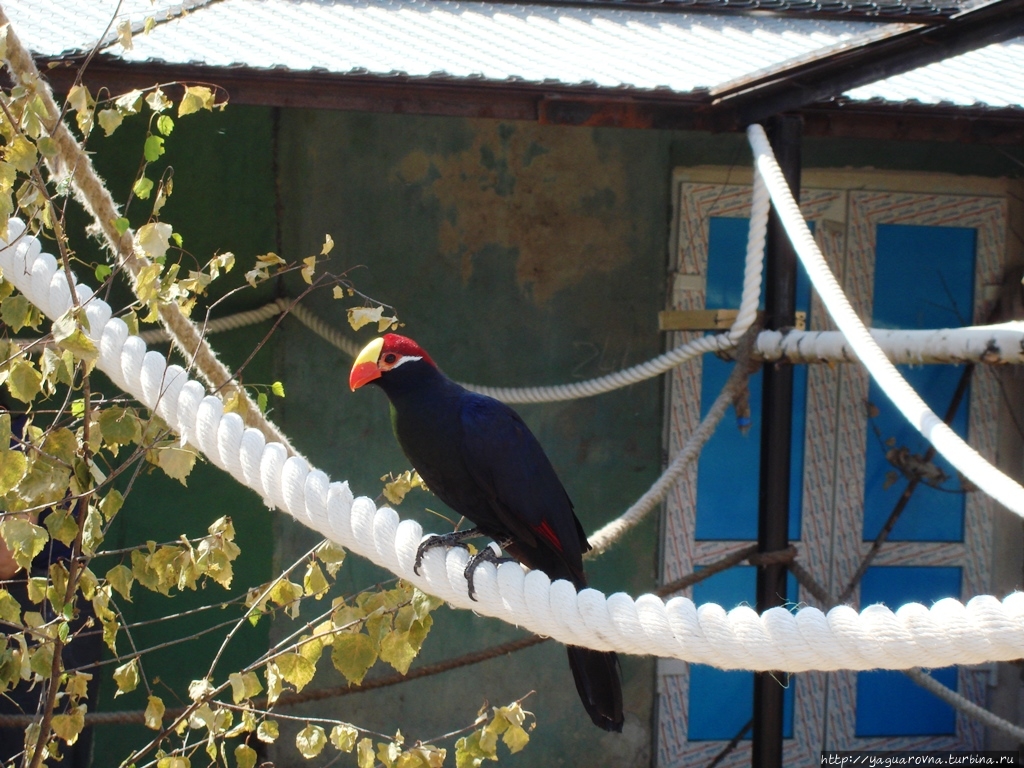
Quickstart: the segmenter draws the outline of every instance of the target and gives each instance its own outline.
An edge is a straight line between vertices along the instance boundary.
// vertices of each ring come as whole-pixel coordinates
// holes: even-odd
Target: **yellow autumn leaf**
[[[165,255],[170,245],[170,240],[173,230],[172,225],[162,222],[152,222],[139,228],[136,232],[136,246],[152,259],[158,259]]]
[[[353,330],[358,330],[369,323],[374,322],[380,322],[383,312],[383,307],[361,307],[348,309],[348,321]]]
[[[158,731],[162,730],[162,721],[165,710],[165,706],[161,698],[150,694],[144,714],[144,721],[147,728]]]
[[[296,691],[300,691],[312,680],[316,670],[315,666],[309,659],[298,653],[284,653],[275,660],[279,671],[284,680],[294,686]]]
[[[106,574],[105,578],[112,588],[120,594],[129,602],[131,602],[131,589],[135,579],[131,569],[121,563],[110,569]]]
[[[9,624],[16,625],[20,625],[21,621],[21,607],[17,600],[5,589],[0,588],[0,620]]]
[[[171,106],[171,102],[161,88],[159,87],[149,93],[145,98],[146,102],[154,112],[162,112]]]
[[[317,562],[313,561],[308,564],[303,581],[303,587],[306,596],[313,596],[318,600],[322,599],[330,587],[330,583],[326,579],[320,566]]]
[[[311,256],[303,259],[304,266],[301,270],[301,275],[304,281],[308,284],[312,284],[312,279],[315,273],[316,260],[316,256]]]
[[[131,23],[130,19],[125,18],[117,24],[116,31],[118,41],[125,50],[130,50],[133,48]]]
[[[264,719],[259,725],[256,732],[258,740],[268,743],[273,743],[279,736],[279,727],[277,721],[270,719]]]
[[[238,768],[254,768],[257,762],[258,754],[253,748],[243,743],[235,747],[234,754],[235,760]]]
[[[85,714],[87,707],[84,703],[66,713],[53,716],[51,726],[55,734],[69,745],[74,745],[85,725]]]
[[[0,535],[13,555],[18,565],[26,570],[30,568],[33,559],[43,550],[49,538],[45,529],[23,518],[17,517],[7,517],[0,522]]]
[[[41,373],[36,369],[30,361],[22,359],[11,365],[7,382],[8,390],[13,397],[25,403],[31,403],[40,392],[42,377]]]
[[[85,333],[88,328],[84,311],[72,307],[53,323],[52,332],[55,340],[61,349],[70,351],[75,357],[88,363],[92,363],[98,358],[99,352],[95,344]]]
[[[113,674],[113,678],[119,689],[113,694],[115,698],[120,695],[133,691],[138,685],[139,681],[138,660],[133,658],[132,660],[116,668]]]
[[[10,163],[18,170],[24,173],[28,173],[32,171],[35,166],[37,155],[36,146],[31,142],[22,136],[17,136],[5,149],[5,159]]]
[[[376,761],[376,756],[373,747],[373,743],[371,739],[367,737],[358,742],[357,753],[357,762],[358,768],[374,768]]]
[[[418,473],[414,470],[409,470],[400,474],[386,483],[383,489],[383,494],[390,503],[397,506],[402,502],[407,494],[415,488],[425,488],[426,487]],[[386,481],[389,476],[386,476],[381,479]]]
[[[140,90],[135,89],[122,95],[115,100],[115,106],[121,113],[126,115],[137,113],[141,106],[143,94]]]
[[[229,681],[232,691],[232,697],[235,704],[238,704],[257,695],[262,692],[263,688],[255,672],[250,671],[245,673],[240,673],[236,672],[229,674]]]
[[[75,84],[68,92],[67,99],[67,103],[74,111],[79,112],[85,111],[91,109],[95,103],[87,87],[80,84]]]
[[[186,92],[179,106],[178,112],[178,116],[182,116],[194,113],[204,109],[212,111],[214,104],[213,92],[210,88],[203,86],[191,86],[186,88]]]
[[[355,746],[358,735],[358,731],[351,725],[346,723],[333,726],[329,738],[332,745],[340,751],[347,752],[351,752]]]
[[[83,698],[88,695],[88,683],[93,678],[92,674],[80,672],[70,673],[65,687],[65,691],[72,700]]]
[[[370,636],[361,633],[344,633],[337,636],[333,642],[331,658],[334,665],[352,684],[359,685],[362,681],[370,667],[376,662],[378,652]]]
[[[25,455],[18,451],[4,451],[0,456],[3,460],[0,460],[0,495],[4,495],[17,485],[24,476],[28,465],[28,461]]]
[[[183,486],[187,486],[186,479],[194,467],[198,454],[189,447],[168,446],[158,449],[157,462],[160,468],[170,477],[179,481]]]
[[[324,730],[320,725],[308,724],[305,728],[296,735],[296,746],[302,756],[307,759],[311,759],[319,755],[327,743],[327,739]]]
[[[341,546],[329,541],[324,541],[317,550],[317,558],[323,562],[326,568],[328,573],[332,578],[336,576],[342,565],[346,555],[346,551]]]

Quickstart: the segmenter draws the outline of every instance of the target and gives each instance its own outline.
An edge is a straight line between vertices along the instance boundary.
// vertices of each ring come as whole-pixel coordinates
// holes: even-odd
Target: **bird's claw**
[[[471,600],[476,601],[475,593],[474,576],[475,571],[479,565],[485,562],[489,562],[498,565],[505,562],[510,562],[514,561],[512,558],[498,554],[489,544],[471,557],[464,571],[464,575],[468,583],[468,593]],[[499,544],[499,547],[507,546],[511,541],[506,541]]]
[[[431,549],[441,546],[448,547],[458,546],[469,550],[464,540],[480,535],[478,529],[474,528],[461,531],[456,531],[446,534],[433,535],[421,542],[417,550],[414,565],[414,573],[418,576],[424,554]]]

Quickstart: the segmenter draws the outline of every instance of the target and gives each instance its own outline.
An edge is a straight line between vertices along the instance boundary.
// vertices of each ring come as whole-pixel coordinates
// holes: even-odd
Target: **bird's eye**
[[[389,353],[384,356],[383,360],[386,364],[390,365],[396,362],[397,357],[394,353]]]

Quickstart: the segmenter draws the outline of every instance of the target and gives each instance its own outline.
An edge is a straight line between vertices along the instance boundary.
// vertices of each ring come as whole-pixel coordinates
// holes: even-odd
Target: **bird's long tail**
[[[614,652],[602,652],[576,646],[567,646],[569,661],[579,695],[594,724],[605,730],[621,732],[623,725],[623,716],[620,668],[617,656]]]

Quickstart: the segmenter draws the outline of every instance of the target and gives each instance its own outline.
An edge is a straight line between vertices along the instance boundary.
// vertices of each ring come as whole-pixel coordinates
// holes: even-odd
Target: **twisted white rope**
[[[278,315],[290,305],[286,299],[278,299],[262,306],[223,317],[212,319],[199,327],[205,333],[218,333],[241,328],[262,322]],[[163,342],[170,341],[170,335],[165,329],[159,328],[143,331],[138,334],[148,345]]]
[[[353,359],[357,357],[361,348],[359,344],[324,321],[300,303],[296,303],[290,307],[290,314],[298,320],[306,327],[335,347],[339,349]]]
[[[257,431],[246,427],[236,413],[223,413],[223,404],[176,365],[167,365],[163,355],[147,349],[88,287],[75,283],[79,300],[86,308],[90,336],[100,349],[98,366],[120,386],[158,414],[215,464],[305,525],[452,604],[513,623],[568,644],[693,661],[730,669],[802,671],[852,669],[932,667],[1024,658],[1024,593],[1013,593],[1001,601],[991,596],[976,597],[964,605],[953,599],[940,600],[929,609],[912,602],[894,613],[883,606],[870,606],[859,613],[845,605],[824,613],[810,606],[793,613],[778,607],[760,615],[745,605],[727,612],[714,603],[696,607],[689,598],[677,597],[665,602],[649,593],[634,600],[623,593],[608,596],[589,588],[579,593],[566,581],[551,582],[541,571],[526,572],[516,563],[483,564],[474,577],[478,601],[470,600],[463,574],[468,554],[462,549],[428,551],[419,575],[413,572],[416,550],[424,535],[421,526],[365,498],[354,499],[347,482],[335,482]],[[42,253],[38,239],[24,235],[24,224],[10,220],[10,246],[0,250],[0,270],[50,319],[58,318],[72,305],[67,281],[52,255]]]
[[[998,324],[944,329],[910,330],[867,329],[887,357],[895,364],[958,364],[962,363],[1007,364],[1024,364],[1024,321],[1011,321]],[[840,331],[760,331],[751,354],[753,360],[768,362],[785,361],[796,364],[859,362],[855,352]],[[207,333],[217,333],[259,323],[286,312],[307,328],[350,357],[355,358],[360,350],[358,343],[323,320],[301,302],[280,298],[262,306],[211,320],[201,328]],[[150,329],[138,334],[148,344],[166,342],[170,336],[162,329]],[[720,349],[718,353],[726,357],[734,357],[734,350]],[[14,340],[24,345],[34,343],[36,339],[20,338]],[[481,387],[469,383],[468,388],[481,392]],[[556,384],[553,388],[530,388],[531,390],[558,389]],[[520,392],[515,387],[501,392]]]
[[[602,394],[658,376],[699,355],[726,350],[735,346],[756,319],[760,294],[765,238],[770,201],[766,188],[759,178],[754,179],[751,213],[740,307],[734,323],[726,333],[700,337],[680,345],[653,359],[629,368],[587,381],[559,385],[522,388],[504,388],[462,383],[468,389],[510,403],[537,403],[570,400]]]
[[[905,671],[907,676],[917,684],[929,691],[959,711],[989,727],[1006,733],[1020,742],[1024,742],[1024,728],[1008,721],[987,710],[953,690],[947,687],[921,669],[915,669]]]
[[[986,460],[936,415],[906,381],[880,348],[853,309],[824,259],[792,195],[772,152],[763,128],[755,124],[748,127],[748,137],[755,155],[757,175],[763,176],[780,219],[824,305],[840,330],[847,338],[851,347],[880,387],[911,424],[957,469],[978,487],[1015,513],[1024,517],[1024,488]]]
[[[587,537],[591,547],[586,557],[594,557],[604,552],[627,532],[638,524],[657,506],[664,500],[670,490],[681,477],[689,465],[698,457],[704,445],[712,435],[731,404],[749,376],[748,358],[751,344],[746,341],[740,345],[740,349],[746,348],[743,354],[738,355],[738,359],[727,381],[703,419],[687,440],[685,444],[662,474],[643,495],[620,516]]]

